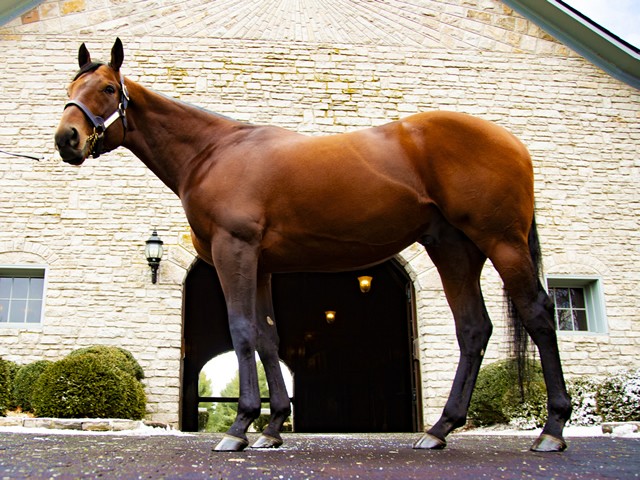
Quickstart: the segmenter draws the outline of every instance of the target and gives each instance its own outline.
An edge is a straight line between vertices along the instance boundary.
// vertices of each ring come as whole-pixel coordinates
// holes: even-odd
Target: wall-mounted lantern
[[[163,253],[163,242],[157,233],[156,229],[154,229],[152,234],[146,242],[145,255],[152,272],[152,282],[154,285],[157,281],[157,272]]]
[[[358,276],[359,286],[362,293],[366,293],[370,291],[372,282],[372,277],[370,276],[360,276],[359,278]]]

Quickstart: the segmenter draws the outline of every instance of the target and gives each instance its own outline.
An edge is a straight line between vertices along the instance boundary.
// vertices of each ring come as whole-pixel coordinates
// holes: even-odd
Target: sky
[[[562,0],[589,18],[636,47],[640,48],[640,0]]]
[[[212,396],[219,396],[221,391],[234,377],[238,369],[238,365],[236,356],[234,352],[228,352],[214,358],[206,364],[203,368],[205,374],[211,382],[212,392]],[[293,382],[292,377],[286,366],[281,361],[281,367],[290,398],[293,393]]]

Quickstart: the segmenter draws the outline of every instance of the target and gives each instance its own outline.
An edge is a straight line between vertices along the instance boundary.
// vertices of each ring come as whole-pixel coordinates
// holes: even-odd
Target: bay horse
[[[242,123],[160,95],[121,75],[124,56],[122,41],[115,40],[109,64],[92,61],[84,42],[78,52],[79,71],[68,88],[69,99],[54,137],[57,150],[66,164],[77,165],[121,146],[130,150],[180,198],[192,231],[193,244],[199,257],[215,267],[224,293],[231,336],[239,364],[240,388],[237,418],[214,450],[239,451],[248,446],[247,428],[260,412],[260,399],[254,354],[257,350],[265,369],[270,393],[271,417],[268,425],[253,448],[272,448],[282,445],[280,430],[291,409],[279,365],[279,343],[271,294],[271,274],[280,272],[345,271],[381,263],[415,242],[422,244],[437,268],[454,318],[461,355],[451,391],[440,419],[413,446],[418,449],[440,449],[446,445],[445,436],[464,424],[474,386],[492,328],[480,288],[480,273],[489,258],[502,279],[513,308],[511,318],[519,321],[538,347],[548,393],[548,416],[544,429],[531,448],[536,451],[563,451],[566,447],[562,433],[571,411],[562,371],[553,318],[554,308],[539,280],[539,248],[534,216],[533,172],[531,158],[522,143],[504,129],[492,123],[461,113],[437,111],[417,114],[381,126],[331,136],[308,136],[272,126]]]

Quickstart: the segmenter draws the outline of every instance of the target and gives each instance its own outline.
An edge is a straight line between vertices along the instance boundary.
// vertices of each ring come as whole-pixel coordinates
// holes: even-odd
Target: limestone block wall
[[[75,71],[78,44],[86,40],[93,57],[106,60],[116,34],[121,35],[125,48],[124,75],[156,91],[247,122],[273,124],[314,135],[341,132],[380,124],[421,110],[444,109],[471,113],[506,126],[530,148],[536,175],[537,215],[546,272],[600,276],[604,289],[608,329],[605,334],[560,334],[561,355],[568,375],[605,374],[619,367],[636,365],[640,347],[640,306],[637,288],[640,278],[638,214],[640,94],[565,49],[494,0],[445,4],[459,13],[441,11],[432,17],[451,44],[356,41],[352,38],[322,42],[302,38],[258,39],[256,34],[213,35],[134,28],[137,1],[120,20],[97,16],[104,27],[77,31],[63,24],[78,21],[69,2],[44,2],[49,20],[7,25],[0,33],[0,150],[44,154],[43,162],[0,156],[0,211],[4,227],[0,232],[0,265],[35,264],[47,267],[47,293],[43,325],[35,330],[0,328],[0,356],[23,363],[42,358],[56,359],[76,348],[97,343],[114,344],[130,349],[144,367],[151,418],[176,423],[178,417],[183,281],[194,258],[180,201],[128,152],[121,149],[75,168],[61,164],[54,151],[52,138],[66,97],[65,88]],[[434,267],[420,246],[414,245],[398,255],[414,280],[419,325],[425,423],[436,421],[448,393],[458,359],[453,322]],[[495,329],[485,361],[494,361],[505,354],[502,284],[489,264],[481,282]],[[152,286],[143,252],[145,240],[156,226],[166,245],[158,284]],[[484,47],[462,48],[462,38],[473,34],[487,39]],[[84,14],[94,8],[81,1],[72,4]],[[451,27],[441,26],[445,14],[457,19]]]

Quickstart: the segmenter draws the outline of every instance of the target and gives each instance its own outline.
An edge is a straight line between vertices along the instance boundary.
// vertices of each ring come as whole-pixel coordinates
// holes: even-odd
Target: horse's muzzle
[[[78,131],[72,127],[60,127],[55,135],[55,145],[63,161],[72,165],[79,165],[83,163],[86,157],[82,148],[79,147],[80,143],[80,136]]]

